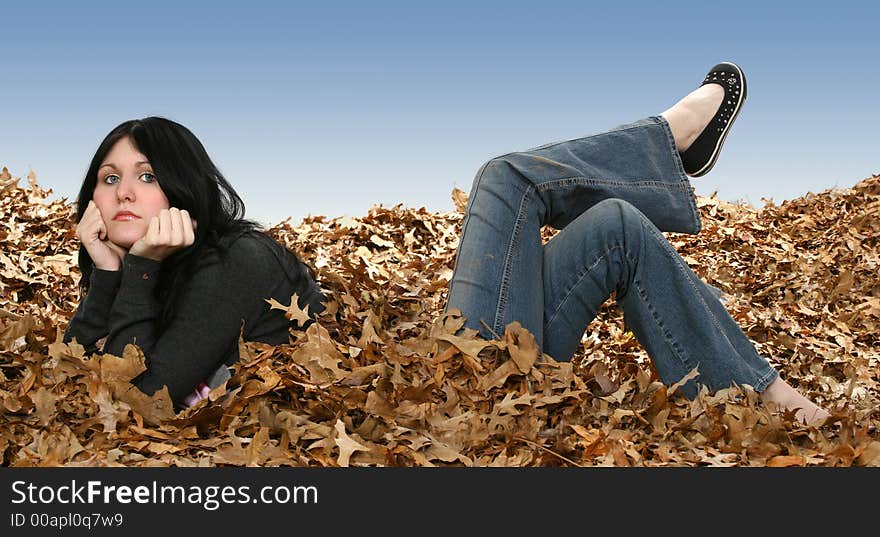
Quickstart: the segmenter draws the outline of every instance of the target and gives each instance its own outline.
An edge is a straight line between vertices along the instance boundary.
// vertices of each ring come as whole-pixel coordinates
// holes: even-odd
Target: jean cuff
[[[697,207],[695,190],[684,170],[682,162],[679,153],[676,148],[674,136],[666,119],[661,115],[648,117],[662,127],[666,135],[672,160],[681,182],[688,185],[690,191],[689,202],[692,213],[692,217],[695,231],[691,234],[698,235],[702,228],[701,218]]]

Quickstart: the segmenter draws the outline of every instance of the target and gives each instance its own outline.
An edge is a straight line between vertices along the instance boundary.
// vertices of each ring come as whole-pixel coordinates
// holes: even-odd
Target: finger
[[[183,209],[181,212],[181,216],[183,227],[183,234],[184,240],[183,245],[186,246],[192,245],[194,242],[194,229],[196,225],[195,221],[190,216],[187,210]]]
[[[180,246],[183,242],[183,224],[180,210],[176,208],[172,208],[169,210],[171,226],[169,241],[169,245],[174,246]]]
[[[144,237],[144,241],[149,244],[157,244],[160,233],[160,221],[159,216],[153,216],[150,221],[147,232]]]
[[[82,219],[91,218],[102,218],[101,212],[94,200],[90,200]]]
[[[103,241],[107,239],[107,229],[105,224],[102,219],[98,218],[97,224],[98,230],[98,236],[99,240]]]
[[[104,235],[106,235],[106,226],[99,214],[94,210],[89,209],[85,214],[77,226],[77,237],[84,241],[103,240]]]
[[[90,203],[90,207],[84,216],[83,220],[87,225],[96,230],[100,231],[104,235],[98,234],[102,241],[106,235],[107,229],[106,223],[100,210],[92,200]]]
[[[81,217],[80,217],[78,222],[78,226],[83,226],[87,225],[90,220],[93,220],[94,216],[93,202],[91,200],[87,206]]]
[[[159,219],[158,240],[157,244],[168,245],[170,240],[171,222],[171,217],[169,209],[162,209],[158,216]]]
[[[84,219],[84,218],[92,213],[95,209],[95,204],[93,200],[89,200],[86,207],[80,220]]]

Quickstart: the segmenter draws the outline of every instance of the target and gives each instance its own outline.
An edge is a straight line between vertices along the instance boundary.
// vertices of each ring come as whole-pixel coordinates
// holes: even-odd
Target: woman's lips
[[[114,216],[113,221],[130,221],[135,220],[140,218],[140,217],[130,212],[125,211],[121,211]]]

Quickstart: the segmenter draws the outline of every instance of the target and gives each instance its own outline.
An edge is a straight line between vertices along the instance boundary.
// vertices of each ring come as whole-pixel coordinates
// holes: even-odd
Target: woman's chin
[[[115,244],[127,250],[131,248],[133,244],[139,240],[144,235],[138,233],[134,230],[129,231],[118,231],[109,233],[109,240]]]

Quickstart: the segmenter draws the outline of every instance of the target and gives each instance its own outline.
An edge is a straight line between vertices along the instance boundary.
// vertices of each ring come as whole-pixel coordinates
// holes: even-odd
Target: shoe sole
[[[730,120],[725,126],[707,163],[699,170],[689,175],[692,177],[699,177],[709,172],[714,166],[720,153],[727,135],[730,129],[738,116],[743,103],[745,102],[747,93],[747,85],[745,77],[739,66],[731,62],[721,62],[733,67],[738,74],[741,81],[742,89],[742,93],[740,98],[737,102],[733,113]]]

